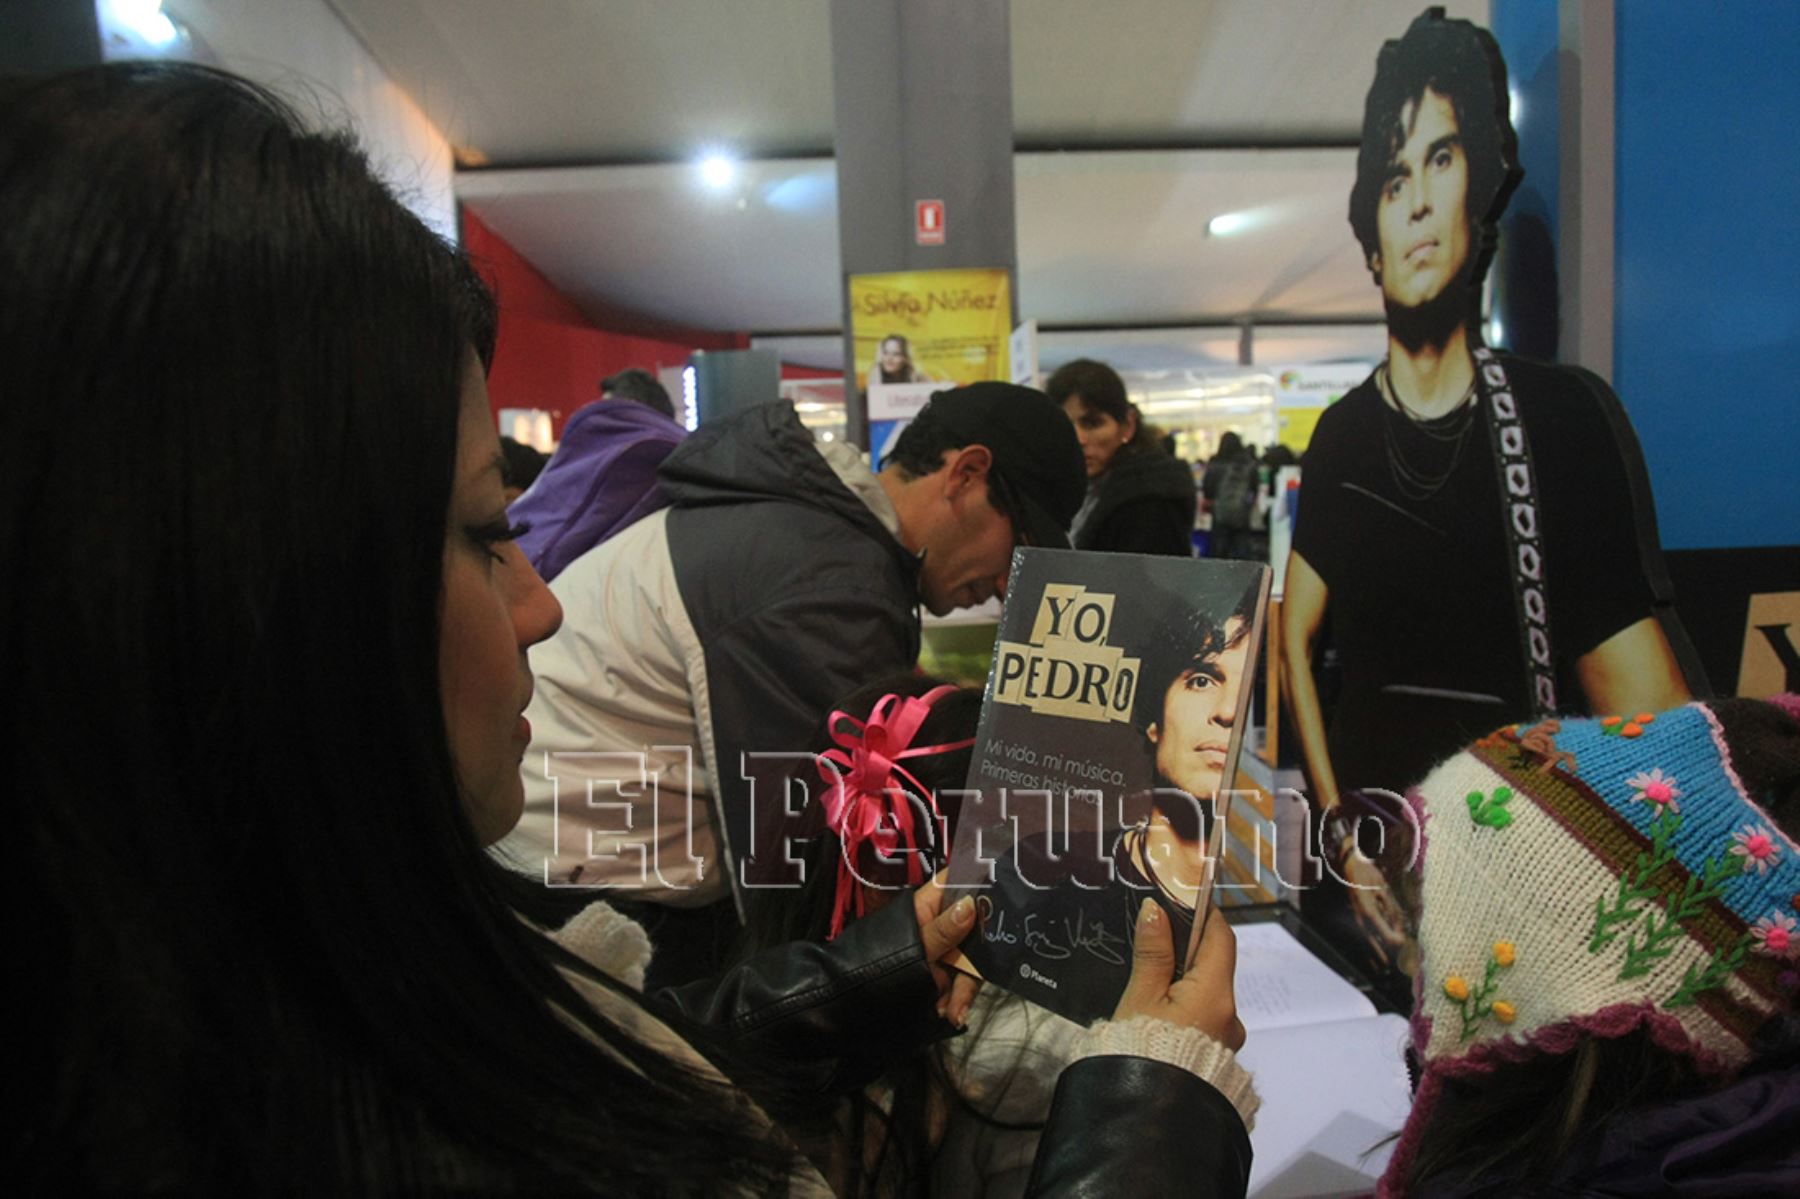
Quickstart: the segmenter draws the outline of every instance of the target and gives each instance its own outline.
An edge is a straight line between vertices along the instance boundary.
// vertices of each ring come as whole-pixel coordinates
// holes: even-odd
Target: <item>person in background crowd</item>
[[[575,558],[670,502],[657,480],[657,470],[687,433],[674,419],[668,392],[648,372],[632,368],[602,380],[602,399],[586,404],[570,418],[539,483],[511,505],[511,518],[528,528],[519,539],[520,548],[546,581],[553,581]]]
[[[1058,369],[1046,383],[1046,392],[1069,416],[1080,440],[1089,487],[1073,527],[1074,548],[1191,557],[1196,500],[1193,478],[1187,466],[1160,449],[1158,432],[1143,425],[1137,407],[1129,401],[1123,382],[1107,364],[1081,358]]]
[[[808,798],[804,886],[754,892],[738,953],[745,959],[791,941],[832,939],[905,896],[909,888],[943,867],[956,840],[960,802],[981,710],[981,692],[917,674],[901,674],[865,686],[839,703],[812,742],[817,748],[791,776]],[[873,1085],[850,1096],[838,1126],[848,1171],[839,1188],[846,1193],[1006,1197],[1025,1194],[1058,1077],[1100,1035],[996,987],[984,987],[969,1003],[968,991],[953,991],[945,1014],[968,1034],[891,1064]],[[1231,1051],[1236,1032],[1215,1040],[1196,1032],[1185,1034],[1196,1053],[1189,1066],[1218,1094],[1226,1125],[1251,1119],[1258,1101]],[[1217,1137],[1200,1171],[1182,1178],[1184,1188],[1208,1195],[1241,1195],[1246,1181],[1229,1137]],[[1185,953],[1192,904],[1186,926],[1172,927],[1174,952]],[[1222,942],[1233,936],[1220,920]]]
[[[532,734],[525,817],[501,850],[513,864],[554,886],[609,886],[632,895],[660,948],[654,978],[673,982],[707,973],[736,931],[727,869],[756,884],[787,878],[781,842],[785,820],[768,777],[780,764],[766,759],[802,743],[835,699],[865,679],[913,667],[919,654],[919,607],[940,615],[1003,595],[1016,545],[1063,545],[1082,492],[1081,452],[1069,423],[1041,392],[996,381],[939,392],[908,426],[879,474],[847,443],[815,441],[789,402],[758,406],[707,425],[687,437],[660,467],[660,487],[673,504],[578,557],[553,582],[569,619],[532,658],[539,685],[528,713]],[[612,796],[592,805],[568,796]]]
[[[579,954],[644,936],[599,905],[558,943],[517,917],[514,882],[482,852],[519,811],[527,648],[555,630],[561,609],[513,543],[484,378],[495,329],[492,301],[465,260],[391,197],[347,134],[312,134],[270,94],[226,74],[183,64],[123,64],[0,88],[0,342],[15,383],[55,402],[0,405],[0,537],[23,564],[2,595],[5,747],[21,794],[4,864],[32,908],[11,939],[15,1091],[32,1098],[4,1133],[9,1183],[24,1191],[379,1193],[438,1191],[823,1195],[827,1181],[764,1114],[799,1102],[777,1063],[800,1072],[912,1053],[944,1026],[930,1008],[948,989],[933,965],[969,930],[974,908],[926,885],[826,946],[781,946],[696,989],[648,999]],[[1103,1032],[1092,1054],[1063,1071],[1035,1169],[1041,1194],[1175,1185],[1229,1128],[1201,1079],[1162,1062],[1109,1049]],[[1222,1035],[1235,1021],[1228,959],[1200,987],[1171,982],[1164,961],[1147,951],[1115,1036]]]
[[[530,488],[544,468],[549,458],[533,447],[517,441],[511,437],[501,436],[500,443],[505,465],[502,483],[509,504]]]
[[[1201,491],[1211,515],[1211,532],[1208,557],[1253,560],[1263,556],[1256,554],[1251,531],[1258,500],[1259,471],[1256,460],[1235,431],[1227,431],[1221,438],[1217,453],[1207,464],[1202,480]]]
[[[1407,847],[1416,863],[1394,889],[1416,898],[1420,1001],[1413,1015],[1413,1049],[1423,1068],[1412,1109],[1379,1190],[1383,1196],[1603,1195],[1616,1197],[1793,1195],[1800,1184],[1800,952],[1800,695],[1767,702],[1727,699],[1668,711],[1509,726],[1476,742],[1429,775],[1410,797],[1423,839]]]
[[[602,379],[600,387],[602,400],[623,400],[638,403],[672,420],[677,417],[669,392],[653,375],[643,369],[631,368]]]
[[[1299,456],[1287,445],[1280,443],[1274,443],[1263,452],[1261,463],[1266,477],[1264,481],[1265,489],[1272,498],[1276,495],[1277,477],[1283,467],[1299,465]]]

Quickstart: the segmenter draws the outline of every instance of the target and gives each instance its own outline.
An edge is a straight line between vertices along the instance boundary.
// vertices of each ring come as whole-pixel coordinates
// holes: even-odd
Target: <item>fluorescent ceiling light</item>
[[[706,154],[702,157],[699,164],[702,181],[710,188],[721,191],[727,189],[736,181],[738,162],[732,157],[722,152],[713,151]]]
[[[1206,231],[1209,236],[1224,237],[1240,232],[1254,224],[1250,212],[1233,212],[1216,215],[1207,222]]]
[[[162,0],[101,0],[100,13],[103,27],[112,29],[137,40],[149,49],[165,49],[180,39],[180,30],[162,10]]]

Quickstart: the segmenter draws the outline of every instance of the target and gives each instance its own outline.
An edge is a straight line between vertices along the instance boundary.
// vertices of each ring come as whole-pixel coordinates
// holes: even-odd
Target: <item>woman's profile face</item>
[[[457,463],[445,543],[440,646],[440,682],[451,753],[475,829],[485,845],[499,841],[516,823],[524,805],[520,763],[531,736],[523,712],[533,693],[525,650],[551,635],[562,622],[561,606],[511,538],[501,474],[503,460],[479,361],[471,354],[466,356],[459,416]]]
[[[1119,451],[1136,433],[1136,421],[1129,416],[1126,422],[1119,421],[1103,410],[1089,404],[1077,393],[1069,397],[1063,404],[1064,411],[1074,425],[1082,450],[1087,475],[1091,479],[1104,474]]]
[[[1171,682],[1163,698],[1162,719],[1148,727],[1145,734],[1155,747],[1157,773],[1170,783],[1198,797],[1211,797],[1221,785],[1249,649],[1245,620],[1235,616],[1224,626],[1226,649],[1192,663]]]

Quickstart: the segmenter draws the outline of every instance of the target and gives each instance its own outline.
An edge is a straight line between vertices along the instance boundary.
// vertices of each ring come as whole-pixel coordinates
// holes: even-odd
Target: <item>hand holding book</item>
[[[927,960],[939,991],[938,1014],[959,1028],[966,1027],[969,1012],[979,986],[978,981],[966,974],[954,972],[941,963],[956,954],[957,948],[974,925],[976,909],[974,897],[967,896],[945,907],[944,875],[940,873],[913,893],[912,900]]]
[[[1237,939],[1218,907],[1210,907],[1191,969],[1175,979],[1176,953],[1167,915],[1155,900],[1147,898],[1141,903],[1136,923],[1131,974],[1112,1019],[1120,1021],[1144,1015],[1197,1029],[1235,1051],[1243,1046],[1246,1032],[1237,1014],[1234,991]]]

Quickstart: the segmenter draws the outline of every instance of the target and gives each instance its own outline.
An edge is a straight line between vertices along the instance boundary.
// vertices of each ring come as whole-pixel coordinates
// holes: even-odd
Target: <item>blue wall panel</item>
[[[1620,0],[1617,6],[1615,382],[1641,439],[1657,499],[1663,544],[1671,549],[1800,544],[1800,150],[1800,4],[1789,0],[1744,0],[1706,5],[1659,0]]]

